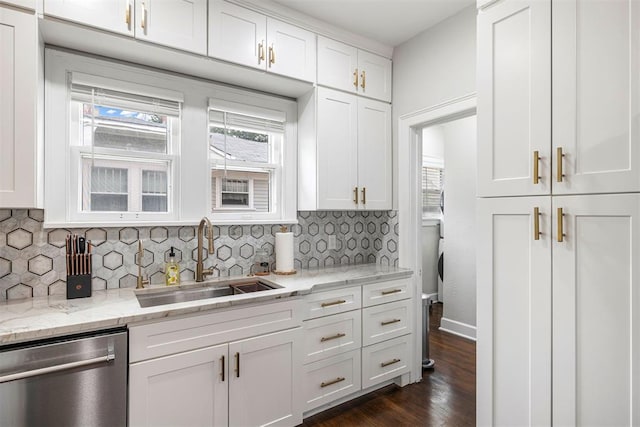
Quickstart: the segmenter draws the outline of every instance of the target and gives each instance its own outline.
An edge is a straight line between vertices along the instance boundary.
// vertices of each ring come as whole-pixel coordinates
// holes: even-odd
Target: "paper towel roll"
[[[276,267],[276,273],[287,273],[294,272],[293,257],[293,232],[277,232],[275,237]]]

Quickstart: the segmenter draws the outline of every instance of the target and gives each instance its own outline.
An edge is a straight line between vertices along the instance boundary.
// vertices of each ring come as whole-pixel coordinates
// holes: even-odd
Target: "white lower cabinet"
[[[358,391],[361,389],[361,349],[354,350],[321,360],[304,366],[304,375],[305,379],[303,383],[304,391],[304,410],[307,411]]]
[[[478,253],[477,425],[556,425],[625,426],[640,425],[640,372],[635,365],[640,358],[640,330],[637,326],[640,313],[640,226],[640,194],[609,194],[551,197],[522,197],[478,200],[478,229],[480,233]]]
[[[130,357],[129,380],[129,426],[294,426],[302,422],[302,402],[300,376],[302,337],[299,327],[264,334],[266,324],[273,329],[279,328],[275,318],[285,319],[284,324],[290,324],[287,313],[298,308],[295,300],[246,308],[139,325],[130,327],[130,345],[133,351]],[[241,318],[253,323],[256,327],[242,326]],[[230,342],[206,346],[207,342],[219,342],[222,338]],[[231,330],[238,337],[248,337],[231,341]],[[194,348],[186,350],[185,342]]]
[[[303,369],[304,399],[304,411],[308,412],[365,389],[399,377],[411,371],[412,327],[412,281],[407,279],[366,284],[358,286],[313,293],[305,297],[306,319],[303,323],[304,343],[304,365]],[[361,302],[368,307],[361,308]]]
[[[129,372],[129,426],[228,426],[228,366],[226,362],[228,355],[228,345],[226,344],[136,363],[131,365]]]
[[[404,335],[404,336],[362,348],[362,387],[365,388],[375,385],[387,380],[392,379],[410,371],[411,365],[411,351],[412,344],[411,335]]]

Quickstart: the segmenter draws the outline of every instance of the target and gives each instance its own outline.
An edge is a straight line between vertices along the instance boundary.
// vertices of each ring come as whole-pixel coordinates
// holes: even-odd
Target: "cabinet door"
[[[134,34],[134,5],[135,0],[94,0],[90,1],[82,0],[46,0],[44,3],[44,14],[57,17],[89,26],[99,28],[118,33],[133,36]]]
[[[227,354],[228,344],[202,349],[132,364],[129,369],[129,426],[219,426],[228,424],[228,384],[229,378]]]
[[[207,0],[175,0],[171,1],[161,0],[136,0],[136,27],[135,34],[136,38],[171,47],[204,55],[207,55]]]
[[[551,420],[551,197],[523,197],[514,198],[478,199],[477,296],[477,424],[485,426],[550,425]],[[536,241],[534,208],[539,208],[539,235]]]
[[[623,426],[640,425],[640,370],[637,366],[640,356],[640,331],[638,319],[640,312],[640,194],[606,195],[553,197],[554,209],[563,208],[563,242],[557,242],[557,224],[554,231],[553,261],[553,425],[608,425]]]
[[[301,365],[299,358],[301,349],[299,348],[301,327],[294,329],[235,342],[229,344],[230,366],[229,403],[229,426],[256,426],[260,425],[281,426],[297,425],[302,422],[302,403],[299,377]]]
[[[261,14],[221,0],[212,0],[209,4],[209,56],[251,67],[261,69],[266,69],[267,60],[266,31],[266,17]]]
[[[478,13],[478,196],[498,196],[550,194],[551,185],[550,158],[551,136],[551,31],[550,0],[506,0]],[[538,162],[533,161],[536,150],[541,158]],[[535,179],[535,163],[537,163],[539,179]]]
[[[599,193],[640,191],[640,124],[638,120],[640,108],[640,4],[634,0],[604,1],[586,1],[564,0],[553,3],[553,137],[554,155],[562,148],[563,156],[555,156],[553,194]],[[565,177],[558,177],[559,165]]]
[[[358,49],[354,47],[322,36],[318,36],[317,49],[318,49],[317,78],[318,84],[350,92],[356,92],[358,87],[359,78],[357,61],[358,57]]]
[[[316,66],[316,42],[314,33],[286,23],[271,18],[267,18],[267,55],[268,71],[294,78],[311,82],[315,82]]]
[[[0,208],[11,208],[40,207],[40,197],[38,177],[39,161],[37,134],[37,87],[38,83],[37,62],[38,49],[37,42],[36,16],[29,12],[23,12],[0,6],[0,81]]]
[[[358,194],[357,187],[358,183],[357,164],[358,149],[357,138],[357,96],[319,87],[317,91],[317,110],[318,202],[318,208],[324,210],[336,209],[341,210],[353,210],[358,208]]]
[[[391,105],[386,103],[362,98],[358,98],[358,183],[360,194],[360,208],[370,210],[390,210],[392,206],[392,167]]]
[[[358,88],[358,92],[362,95],[391,103],[391,75],[392,69],[391,64],[391,60],[362,50],[358,50],[358,71],[359,75]]]

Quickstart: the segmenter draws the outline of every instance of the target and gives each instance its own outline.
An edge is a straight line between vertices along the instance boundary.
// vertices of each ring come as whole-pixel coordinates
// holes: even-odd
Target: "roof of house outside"
[[[243,139],[231,136],[227,136],[226,146],[225,150],[225,135],[216,133],[210,133],[210,148],[223,159],[225,152],[229,159],[259,163],[265,163],[269,162],[269,144],[266,142],[261,142]]]

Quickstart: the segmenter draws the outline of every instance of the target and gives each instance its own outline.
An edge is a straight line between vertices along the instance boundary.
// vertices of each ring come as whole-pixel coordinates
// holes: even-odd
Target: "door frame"
[[[422,160],[422,128],[429,126],[444,123],[476,114],[477,101],[475,92],[446,102],[422,109],[400,116],[398,120],[398,187],[399,255],[399,266],[414,270],[412,278],[414,289],[414,330],[420,332],[414,341],[414,359],[412,369],[411,382],[418,382],[422,377],[422,303],[421,299],[422,289],[422,252],[419,228],[422,223],[422,213],[420,179]]]

